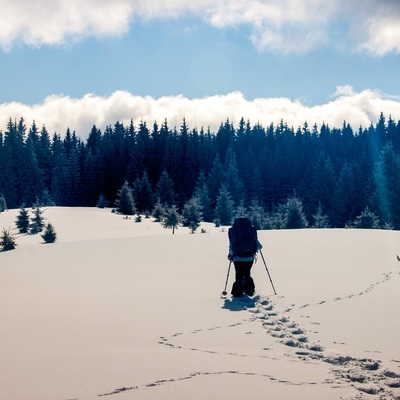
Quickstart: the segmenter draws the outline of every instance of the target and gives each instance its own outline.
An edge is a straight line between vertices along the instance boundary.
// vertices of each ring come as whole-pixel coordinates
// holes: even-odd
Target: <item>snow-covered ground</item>
[[[277,294],[275,296],[261,256],[252,269],[258,295],[254,299],[236,300],[221,298],[229,265],[226,257],[228,244],[227,229],[202,224],[205,233],[190,234],[188,228],[179,228],[174,235],[149,218],[139,223],[102,209],[49,207],[43,216],[54,225],[59,240],[53,244],[43,244],[40,235],[17,235],[17,249],[0,254],[0,400],[21,400],[161,399],[166,400],[195,399],[400,399],[400,261],[400,231],[320,230],[260,231],[259,238],[264,247],[263,252]],[[0,213],[0,229],[9,227],[16,235],[15,222],[18,209]],[[232,266],[228,287],[229,294],[234,275]]]

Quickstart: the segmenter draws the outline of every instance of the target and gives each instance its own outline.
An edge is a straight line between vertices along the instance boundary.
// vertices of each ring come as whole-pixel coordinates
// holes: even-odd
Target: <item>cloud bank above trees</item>
[[[81,40],[93,36],[125,35],[135,20],[193,18],[221,29],[249,27],[251,32],[249,39],[260,51],[269,50],[286,53],[303,53],[319,47],[331,46],[362,51],[379,57],[391,52],[400,53],[400,2],[396,0],[365,0],[361,3],[356,0],[226,0],[222,1],[206,0],[193,0],[189,2],[184,0],[116,0],[111,2],[106,0],[68,0],[38,0],[34,2],[30,0],[7,1],[1,0],[0,28],[0,48],[6,50],[20,42],[33,46],[63,44]]]
[[[234,92],[222,95],[190,99],[183,96],[169,96],[157,98],[137,96],[125,91],[117,91],[106,97],[88,94],[78,100],[65,96],[49,96],[40,104],[30,105],[14,102],[0,104],[0,130],[5,131],[9,118],[18,120],[23,117],[28,128],[34,120],[38,127],[45,125],[50,134],[57,132],[63,136],[68,127],[80,137],[86,139],[93,125],[103,130],[107,125],[112,125],[118,121],[128,124],[132,118],[136,126],[143,120],[151,128],[155,120],[160,126],[166,118],[169,126],[179,128],[185,118],[189,128],[206,129],[216,132],[221,124],[228,119],[236,126],[242,117],[253,125],[259,122],[266,128],[272,123],[277,124],[282,120],[295,129],[307,122],[309,126],[327,124],[331,127],[342,128],[344,120],[356,130],[361,126],[365,128],[377,122],[382,111],[387,119],[390,115],[394,121],[400,120],[400,98],[386,95],[376,91],[366,90],[356,93],[351,86],[340,86],[332,96],[332,100],[325,104],[308,106],[299,100],[292,100],[288,98],[258,98],[248,101],[241,92]]]

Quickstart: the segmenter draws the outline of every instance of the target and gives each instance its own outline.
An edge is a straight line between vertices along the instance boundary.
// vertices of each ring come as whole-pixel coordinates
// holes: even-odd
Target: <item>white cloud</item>
[[[39,46],[43,44],[60,44],[70,39],[77,40],[83,37],[94,35],[117,35],[127,31],[132,13],[132,5],[130,1],[124,0],[116,0],[111,2],[106,0],[87,0],[83,1],[75,0],[64,1],[60,0],[38,0],[34,1],[26,0],[18,0],[14,1],[0,0],[0,43],[6,50],[17,40],[35,46]]]
[[[228,119],[236,126],[242,117],[253,125],[259,121],[265,128],[272,122],[277,125],[281,120],[296,128],[303,125],[306,120],[311,127],[315,123],[319,126],[324,122],[331,127],[341,127],[344,121],[349,122],[355,131],[360,125],[366,128],[372,123],[376,123],[381,112],[395,120],[400,120],[400,98],[394,98],[372,90],[367,90],[357,93],[349,86],[338,87],[329,103],[313,106],[307,106],[300,101],[287,98],[259,98],[252,100],[247,100],[240,91],[222,95],[191,99],[181,96],[174,96],[157,98],[136,96],[126,91],[117,91],[108,97],[103,97],[89,94],[80,99],[74,99],[64,96],[48,96],[43,103],[31,106],[15,102],[0,104],[0,129],[5,131],[9,118],[18,120],[23,117],[28,127],[35,121],[37,126],[45,125],[50,134],[57,132],[63,135],[68,127],[77,133],[81,138],[85,139],[94,125],[103,130],[108,125],[112,125],[118,121],[128,124],[132,118],[136,125],[143,119],[151,129],[154,120],[160,125],[167,118],[170,127],[179,127],[184,117],[190,128],[210,128],[213,132],[217,132],[219,125]]]
[[[396,0],[365,0],[361,3],[357,0],[211,0],[193,0],[189,2],[185,0],[117,0],[113,1],[103,0],[51,0],[18,0],[12,1],[0,0],[0,45],[5,49],[9,48],[16,42],[22,42],[37,46],[44,44],[58,44],[70,40],[78,40],[87,36],[120,35],[129,30],[129,24],[137,18],[152,19],[182,18],[188,15],[202,19],[221,29],[246,25],[252,28],[251,40],[255,46],[261,50],[271,50],[281,52],[304,52],[321,46],[350,45],[354,48],[377,55],[383,55],[389,52],[400,52],[400,2]]]
[[[368,40],[360,44],[360,49],[364,50],[377,56],[382,56],[393,51],[400,53],[400,22],[398,18],[391,16],[385,16],[384,18],[371,21],[368,27]]]

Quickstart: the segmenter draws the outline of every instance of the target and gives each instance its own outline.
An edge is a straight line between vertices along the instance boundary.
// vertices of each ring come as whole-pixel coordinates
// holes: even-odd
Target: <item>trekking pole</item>
[[[232,262],[232,260],[230,260],[230,261],[227,274],[225,286],[224,290],[221,294],[221,297],[225,297],[227,294],[227,292],[226,292],[228,280],[231,266]]]
[[[277,294],[274,287],[270,274],[268,270],[267,265],[264,258],[262,251],[260,249],[260,253],[266,269],[270,281],[275,295]]]

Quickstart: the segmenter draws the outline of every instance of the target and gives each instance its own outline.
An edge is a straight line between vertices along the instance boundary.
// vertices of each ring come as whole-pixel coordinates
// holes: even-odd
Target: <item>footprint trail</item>
[[[263,298],[258,301],[256,305],[248,310],[253,314],[253,318],[259,321],[269,334],[283,345],[288,347],[292,352],[287,354],[288,357],[297,357],[305,362],[316,361],[327,363],[331,365],[333,374],[336,379],[331,383],[343,384],[347,384],[357,389],[358,393],[356,399],[365,399],[371,397],[364,397],[364,395],[375,395],[377,399],[384,400],[400,400],[400,374],[383,368],[381,361],[367,358],[356,358],[349,355],[338,355],[326,354],[322,344],[318,342],[310,342],[306,330],[290,319],[286,313],[296,305],[292,305],[281,314],[275,310],[275,306],[271,300],[267,298]],[[385,281],[390,278],[390,273],[385,276]],[[310,306],[307,303],[299,308],[304,308]],[[324,304],[325,300],[317,304],[319,305]]]

